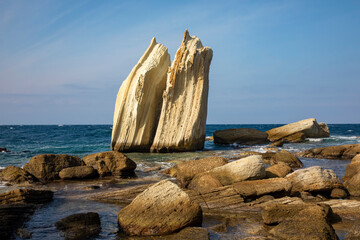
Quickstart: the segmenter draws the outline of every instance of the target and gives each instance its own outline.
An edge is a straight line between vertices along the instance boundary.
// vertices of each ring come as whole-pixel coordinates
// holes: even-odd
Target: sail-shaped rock
[[[122,84],[119,90],[116,101],[113,122],[111,145],[111,150],[122,151],[149,151],[154,138],[162,106],[162,95],[166,85],[167,72],[170,66],[170,56],[166,47],[156,42],[155,38],[153,38],[147,50],[132,70],[127,78]]]
[[[211,48],[203,46],[199,38],[190,35],[186,29],[183,40],[177,52],[170,71],[167,76],[166,87],[163,97],[163,103],[160,117],[156,133],[151,149],[152,152],[188,151],[202,149],[204,145],[206,131],[205,130],[206,125],[209,79],[209,69],[213,53]]]

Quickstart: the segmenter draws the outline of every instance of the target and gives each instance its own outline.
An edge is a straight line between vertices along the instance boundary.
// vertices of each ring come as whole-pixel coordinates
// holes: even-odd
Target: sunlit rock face
[[[188,31],[185,31],[183,40],[177,52],[173,63],[167,76],[166,89],[163,95],[162,109],[155,137],[151,148],[151,152],[160,152],[189,151],[203,148],[205,139],[209,80],[209,69],[213,53],[211,48],[203,46],[199,38],[189,35]]]
[[[116,101],[114,113],[111,146],[111,150],[122,151],[149,151],[155,135],[161,110],[163,100],[162,95],[166,85],[167,72],[170,66],[170,56],[166,47],[156,42],[155,38],[153,38],[148,48],[138,62],[134,67],[127,78],[122,84],[119,90]]]

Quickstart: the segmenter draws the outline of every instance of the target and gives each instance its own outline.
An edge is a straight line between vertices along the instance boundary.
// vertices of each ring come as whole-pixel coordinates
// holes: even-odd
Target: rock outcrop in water
[[[152,142],[155,135],[162,104],[162,94],[165,89],[166,79],[167,73],[170,66],[170,56],[166,47],[156,42],[155,38],[153,38],[148,48],[130,73],[126,80],[122,83],[117,96],[114,113],[111,146],[112,150],[121,151],[149,151]]]
[[[202,149],[204,145],[207,110],[209,68],[212,57],[212,52],[211,48],[203,46],[199,38],[190,35],[186,30],[183,40],[176,54],[173,64],[170,69],[170,57],[167,48],[153,40],[147,50],[121,86],[117,97],[114,114],[111,146],[112,150],[119,151],[171,152],[176,151],[188,151]]]
[[[210,47],[203,47],[199,38],[189,35],[188,31],[185,31],[183,40],[177,52],[167,79],[166,89],[163,95],[163,104],[158,126],[154,140],[151,149],[152,152],[188,151],[202,149],[204,145],[206,130],[207,105],[209,82],[209,69],[213,53]]]

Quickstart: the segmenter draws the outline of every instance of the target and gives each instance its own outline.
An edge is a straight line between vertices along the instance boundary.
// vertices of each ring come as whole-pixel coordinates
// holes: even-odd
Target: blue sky
[[[288,123],[311,117],[327,123],[360,123],[360,1],[302,0],[268,1],[114,1],[0,0],[0,124],[111,124],[117,92],[121,84],[147,48],[152,37],[167,47],[172,59],[181,41],[185,29],[202,40],[203,45],[212,47],[214,53],[210,71],[210,87],[207,123]]]

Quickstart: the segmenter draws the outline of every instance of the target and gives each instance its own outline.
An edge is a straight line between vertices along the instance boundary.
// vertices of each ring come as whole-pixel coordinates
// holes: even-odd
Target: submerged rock
[[[275,128],[265,132],[268,133],[268,138],[271,142],[275,142],[281,140],[292,142],[300,142],[307,138],[318,138],[329,137],[329,131],[328,126],[324,123],[320,123],[318,124],[315,118],[306,119],[301,121],[285,125],[281,127]]]
[[[97,213],[93,212],[84,213],[74,214],[64,218],[60,220],[55,224],[56,228],[64,232],[65,239],[71,240],[75,240],[88,239],[96,236],[100,233],[101,229],[100,217]]]
[[[267,139],[268,135],[268,134],[264,132],[260,131],[256,129],[246,128],[240,128],[236,129],[231,129],[221,130],[215,131],[213,135],[214,137],[214,143],[223,144],[234,144],[232,143],[247,145],[266,144],[270,141]]]
[[[118,219],[120,230],[129,235],[160,235],[169,234],[189,226],[201,226],[202,220],[202,211],[199,205],[191,201],[188,195],[175,184],[167,180],[164,180],[150,187],[140,194],[127,206],[118,212]]]
[[[340,159],[349,160],[356,156],[356,155],[360,153],[360,143],[356,144],[342,145],[336,146],[332,146],[319,148],[315,148],[307,150],[297,153],[297,156],[301,157],[312,158],[334,159]]]
[[[12,184],[30,184],[35,182],[38,181],[36,178],[21,168],[19,167],[13,166],[9,166],[5,168],[0,172],[0,180],[2,181],[6,181]]]
[[[44,181],[48,181],[52,180],[59,179],[59,173],[62,169],[70,167],[78,166],[82,165],[81,159],[79,157],[62,154],[42,154],[32,157],[29,162],[24,165],[23,169],[28,172],[34,176],[38,179]]]
[[[62,179],[85,179],[94,178],[98,176],[98,174],[96,170],[92,167],[88,166],[77,166],[75,167],[65,168],[60,171],[59,173],[59,177]]]
[[[166,89],[163,95],[163,99],[162,108],[154,140],[151,149],[152,152],[191,151],[203,148],[205,139],[209,80],[209,69],[213,53],[210,47],[203,47],[199,38],[189,35],[188,31],[185,31],[183,40],[177,52],[167,77]]]
[[[109,152],[104,152],[92,154],[86,156],[82,159],[86,165],[92,167],[98,171],[98,173],[101,177],[109,175],[133,175],[136,168],[136,163],[125,155],[119,152],[115,151],[107,151]]]
[[[162,94],[165,89],[167,72],[170,65],[170,56],[166,47],[156,42],[155,38],[153,38],[148,48],[138,62],[134,67],[127,78],[122,84],[119,90],[116,101],[114,113],[112,133],[111,144],[111,149],[118,151],[149,151],[154,138],[158,123],[163,99]]]

